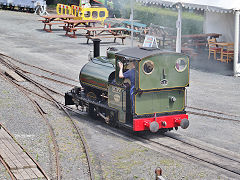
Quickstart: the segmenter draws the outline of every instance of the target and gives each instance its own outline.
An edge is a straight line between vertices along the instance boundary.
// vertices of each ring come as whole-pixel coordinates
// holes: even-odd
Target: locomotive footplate
[[[96,101],[92,100],[85,96],[85,95],[82,91],[81,93],[81,88],[75,88],[70,91],[66,93],[65,94],[65,105],[71,105],[82,106],[82,107],[87,105],[89,107],[90,105],[95,107],[107,110],[113,112],[114,115],[113,116],[115,123],[120,123],[116,120],[118,120],[118,110],[115,109],[110,107],[105,103],[100,101]],[[100,114],[101,118],[103,115],[101,112],[97,112],[99,116]]]
[[[72,91],[65,93],[65,105],[82,105],[78,102],[84,101],[83,102],[95,105],[99,107],[105,108],[109,110],[117,112],[117,110],[108,106],[108,105],[101,102],[97,102],[89,99],[80,93],[80,91],[76,92],[75,93],[76,89],[72,89]],[[76,103],[77,101],[78,103]]]

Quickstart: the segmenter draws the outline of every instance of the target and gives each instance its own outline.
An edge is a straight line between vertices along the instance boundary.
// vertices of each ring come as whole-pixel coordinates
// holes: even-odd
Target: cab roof
[[[128,48],[120,51],[115,54],[115,55],[119,56],[132,58],[138,60],[140,60],[146,57],[153,55],[158,54],[162,52],[161,50],[157,48],[141,47],[136,47],[132,48]]]

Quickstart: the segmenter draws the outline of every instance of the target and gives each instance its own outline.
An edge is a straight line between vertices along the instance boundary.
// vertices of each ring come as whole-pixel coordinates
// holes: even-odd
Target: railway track
[[[6,164],[4,160],[1,156],[0,159],[0,161],[3,165],[5,168],[7,172],[10,176],[12,180],[15,180],[15,178],[8,165],[7,166],[7,162]]]
[[[29,64],[30,63],[25,63],[20,61],[16,59],[1,53],[0,52],[0,56],[5,58],[5,60],[6,60],[13,65],[11,62],[12,61],[16,62],[23,65],[37,69],[55,76],[68,80],[70,80],[70,81],[79,83],[80,82],[76,80],[60,74],[53,72],[37,66]],[[21,69],[20,67],[19,69]]]
[[[167,133],[163,134],[150,134],[150,131],[143,134],[137,134],[130,131],[126,131],[126,129],[119,129],[108,127],[101,126],[98,128],[106,132],[125,139],[129,141],[134,142],[140,145],[151,149],[164,155],[168,155],[168,156],[172,157],[173,155],[185,160],[189,160],[193,161],[197,163],[198,162],[204,166],[204,167],[208,167],[218,171],[226,175],[232,179],[240,179],[240,156],[233,153],[229,151],[209,145],[207,145],[197,140],[192,141],[187,138],[180,139],[173,137]]]
[[[194,115],[207,117],[215,119],[226,120],[236,122],[240,122],[240,116],[221,112],[217,111],[210,110],[196,107],[188,106],[187,105],[187,110],[186,108],[188,114],[192,114]],[[12,63],[10,62],[13,61],[23,65],[26,66],[40,70],[49,74],[49,75],[53,75],[57,77],[62,78],[69,81],[80,83],[76,80],[62,75],[45,69],[37,66],[26,63],[24,63],[16,59],[10,57],[1,53],[0,52],[0,56],[7,58],[8,63]],[[31,72],[24,70],[18,67],[15,67],[23,73],[26,74],[30,74],[36,76],[36,77],[44,79],[57,83],[72,87],[77,86],[74,84],[66,83],[66,82],[58,80]],[[64,96],[64,94],[62,94],[45,86],[45,88],[47,88],[51,91],[59,95]],[[78,86],[80,85],[78,84],[77,84]]]
[[[127,138],[131,137],[133,139],[143,145],[147,145],[151,147],[155,150],[159,148],[165,148],[173,152],[178,153],[193,159],[210,165],[221,169],[240,177],[240,157],[213,149],[209,149],[209,147],[204,147],[199,145],[195,143],[190,143],[183,140],[179,139],[166,135],[162,138],[156,137],[158,138],[148,138],[141,136],[137,137],[131,133],[127,135]],[[204,109],[193,107],[187,107],[187,112],[194,115],[203,116],[211,118],[236,122],[240,122],[240,116],[231,114]],[[23,88],[27,91],[38,96],[38,97],[43,98],[48,101],[56,104],[58,108],[60,108],[66,113],[69,118],[71,118],[67,110],[71,111],[75,113],[79,114],[84,117],[85,115],[79,111],[75,109],[65,106],[59,102],[54,99],[50,94],[45,92],[46,96],[41,95],[38,93],[24,87]],[[25,78],[30,82],[34,84],[41,89],[46,89],[58,95],[62,96],[64,95],[51,89],[27,77],[25,74],[31,74],[21,69],[16,67],[15,71],[20,75]],[[114,131],[108,129],[104,129],[107,131],[114,134],[119,136],[119,134]],[[89,172],[91,173],[92,169],[89,163]],[[42,70],[45,72],[52,73],[47,70]],[[48,79],[38,75],[36,75],[41,78]],[[65,83],[57,82],[56,83],[64,84]],[[90,178],[94,176],[90,174]],[[39,67],[33,66],[35,68]],[[75,122],[72,120],[73,124]],[[120,134],[123,132],[119,132]],[[22,64],[26,65],[25,63]]]
[[[43,85],[32,79],[23,73],[29,73],[17,66],[7,60],[0,58],[0,62],[6,66],[7,67],[14,71],[26,80],[32,84],[45,94],[45,96],[39,94],[13,81],[3,76],[5,75],[1,73],[2,76],[7,80],[12,83],[26,95],[26,91],[36,95],[55,104],[58,108],[63,110],[63,111],[68,117],[71,121],[71,122],[79,137],[83,146],[84,152],[85,153],[88,166],[89,178],[92,180],[94,179],[93,168],[92,168],[90,156],[88,148],[87,143],[84,136],[82,131],[77,125],[71,117],[67,110],[71,109],[72,108],[68,108],[59,102],[48,92],[46,91],[49,91],[58,95],[62,96],[64,95],[50,88]],[[56,162],[57,170],[56,169],[57,175],[57,179],[61,179],[60,169],[60,165],[59,161],[57,144],[56,143],[55,153],[57,158]],[[33,100],[28,96],[32,103],[37,107],[38,111],[44,119],[45,120],[47,120],[42,109],[37,102]],[[69,78],[52,72],[46,70],[42,68],[34,67],[36,66],[31,66],[32,67],[37,68],[41,70],[59,77],[70,80],[75,81],[75,80]],[[39,77],[53,81],[57,82],[58,83],[70,86],[75,86],[54,79],[50,79],[43,76],[36,75]],[[0,56],[7,58],[13,59],[14,58],[0,54]],[[54,137],[54,133],[52,131],[51,136]],[[30,66],[30,65],[28,64],[22,63],[22,64]],[[20,61],[14,59],[17,62],[17,61],[21,63]],[[50,130],[53,127],[49,127]]]
[[[50,133],[51,139],[53,143],[54,147],[54,150],[56,162],[56,179],[59,180],[60,180],[61,176],[60,166],[59,157],[59,152],[57,143],[55,134],[54,133],[53,128],[49,122],[45,115],[45,113],[42,109],[40,105],[32,98],[27,94],[27,90],[25,89],[21,86],[12,80],[8,78],[2,73],[0,71],[0,75],[7,81],[17,88],[21,92],[30,100],[32,104],[37,110],[41,116],[44,120],[46,124],[48,127]]]
[[[231,114],[229,114],[221,112],[209,110],[195,107],[188,106],[186,109],[187,113],[190,114],[196,115],[198,116],[207,117],[215,119],[230,121],[235,122],[240,122],[240,116]]]
[[[240,157],[232,154],[228,154],[228,153],[224,151],[220,151],[216,149],[210,149],[209,147],[205,147],[198,145],[195,143],[191,143],[166,135],[165,134],[164,138],[157,138],[149,139],[144,137],[140,137],[148,141],[152,146],[159,147],[163,147],[191,158],[198,161],[214,166],[231,173],[240,177]]]

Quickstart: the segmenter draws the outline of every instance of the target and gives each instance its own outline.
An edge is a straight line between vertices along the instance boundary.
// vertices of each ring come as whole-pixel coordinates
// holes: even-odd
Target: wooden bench
[[[85,30],[87,30],[87,31],[86,35],[85,35],[87,39],[87,44],[89,41],[89,39],[93,39],[110,38],[114,38],[114,42],[116,42],[116,38],[121,38],[122,40],[123,45],[124,43],[124,39],[130,35],[126,35],[122,34],[127,30],[124,28],[89,28]]]
[[[89,39],[94,39],[109,38],[114,38],[114,43],[115,43],[117,38],[118,38],[122,39],[122,44],[124,44],[124,39],[130,36],[128,35],[123,35],[109,36],[110,34],[109,35],[105,34],[107,35],[103,35],[93,36],[95,37],[87,35],[86,34],[87,41],[87,45],[89,43]]]
[[[182,52],[192,57],[199,55],[198,54],[198,52],[197,54],[193,48],[185,47],[180,48],[182,49]]]
[[[83,30],[81,29],[85,30],[93,28],[105,28],[103,27],[88,27],[84,26],[80,27],[69,27],[65,25],[66,26],[62,26],[63,28],[66,32],[66,34],[64,35],[71,37],[72,38],[76,38],[77,36],[76,35],[76,31],[79,30]],[[68,34],[70,31],[70,33],[73,32],[73,34]]]
[[[207,39],[213,37],[213,38],[217,38],[222,35],[221,34],[213,33],[209,33],[205,34],[194,34],[182,35],[182,42],[188,43],[188,46],[195,48],[206,48],[207,46]]]
[[[66,23],[62,21],[72,19],[76,17],[73,15],[49,15],[47,16],[43,16],[41,17],[45,19],[43,20],[38,20],[41,21],[43,24],[44,22],[44,27],[43,29],[48,32],[52,32],[52,30],[51,26],[54,25],[63,24],[65,25]],[[47,24],[49,27],[49,29],[46,29]],[[58,21],[60,22],[55,22]]]
[[[43,20],[37,20],[40,21],[44,23],[44,22],[48,22],[48,20],[44,19],[45,20],[41,19]],[[56,19],[54,20],[50,21],[52,22],[55,21],[60,21]]]
[[[77,37],[76,35],[76,31],[82,29],[88,28],[92,26],[95,26],[96,23],[100,23],[100,21],[96,20],[66,20],[63,22],[67,23],[66,27],[64,28],[66,32],[65,36],[66,35],[70,37],[76,38]],[[70,32],[74,32],[73,33],[72,35],[67,34]]]
[[[132,34],[131,33],[132,30],[134,34],[136,37],[136,35],[141,33],[141,31],[139,30],[129,28],[125,27],[116,27],[119,28],[125,28],[128,34]]]
[[[52,27],[51,29],[52,25],[57,25],[62,24],[66,25],[66,23],[62,22],[57,23],[53,22],[47,23],[49,22],[45,23],[44,24],[44,30],[48,32],[52,32]],[[49,29],[46,29],[47,24],[49,27]]]
[[[85,29],[85,27],[74,27],[76,28],[66,27],[65,25],[64,29],[66,32],[66,34],[64,35],[71,37],[72,38],[76,38],[77,37],[76,34],[77,29],[78,30]],[[73,32],[73,34],[68,34],[69,32]]]
[[[197,48],[206,48],[207,46],[207,40],[202,41],[204,40],[202,40],[198,40],[200,41],[196,41],[192,44]]]
[[[67,31],[71,32],[83,29],[85,30],[93,28],[95,29],[96,28],[105,28],[103,27],[84,27],[86,26],[80,27],[76,27],[72,28],[68,27],[65,26],[65,30],[69,30]]]

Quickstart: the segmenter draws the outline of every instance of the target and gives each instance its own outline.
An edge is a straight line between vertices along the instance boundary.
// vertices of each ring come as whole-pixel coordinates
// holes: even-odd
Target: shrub
[[[156,25],[164,26],[165,27],[176,28],[176,23],[178,14],[176,10],[175,9],[171,9],[158,7],[152,7],[142,6],[138,4],[135,4],[134,9],[134,19],[140,20],[142,24],[143,23],[149,25],[152,23]],[[183,12],[182,17],[182,34],[199,34],[203,32],[203,16],[188,12]],[[130,6],[128,5],[123,9],[122,14],[123,18],[129,18],[130,14]]]

